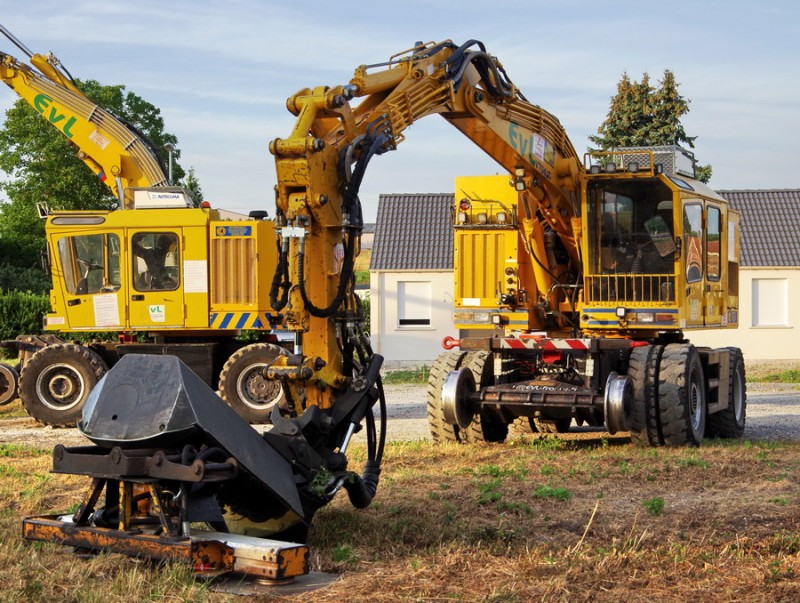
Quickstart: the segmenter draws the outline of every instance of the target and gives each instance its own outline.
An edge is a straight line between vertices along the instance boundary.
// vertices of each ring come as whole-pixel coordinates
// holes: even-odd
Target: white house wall
[[[370,289],[371,337],[373,350],[385,358],[384,366],[388,368],[429,364],[443,351],[441,340],[447,336],[457,337],[457,330],[452,327],[453,299],[453,271],[414,271],[396,272],[370,271]],[[430,325],[401,325],[401,318],[405,318],[404,322],[409,322],[408,317],[401,317],[400,313],[404,308],[407,313],[409,308],[416,310],[425,307],[426,299],[400,300],[397,293],[402,290],[419,292],[430,291]],[[425,317],[425,312],[421,311],[420,316]],[[400,283],[413,283],[404,286]],[[429,288],[424,284],[429,282]]]
[[[735,346],[741,348],[746,360],[795,360],[800,358],[800,271],[793,269],[748,268],[740,270],[740,319],[738,328],[703,331],[686,331],[686,336],[696,345],[715,347]]]

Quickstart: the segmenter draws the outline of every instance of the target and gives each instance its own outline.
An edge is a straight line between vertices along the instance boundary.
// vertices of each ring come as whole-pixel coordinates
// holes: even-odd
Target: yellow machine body
[[[195,208],[161,208],[90,212],[57,212],[48,217],[46,230],[52,266],[51,312],[46,317],[46,329],[61,331],[211,331],[270,330],[278,319],[269,303],[269,285],[276,263],[274,223],[264,220],[221,220],[217,211]]]
[[[738,292],[740,216],[725,200],[703,183],[681,175],[657,173],[651,168],[631,172],[623,166],[611,172],[585,173],[581,178],[581,208],[578,235],[583,262],[582,286],[561,296],[557,310],[580,317],[580,329],[585,335],[648,338],[660,331],[735,328],[738,324]],[[454,213],[454,324],[461,330],[504,328],[509,331],[531,330],[536,309],[531,305],[548,273],[560,270],[553,240],[546,231],[530,238],[527,253],[517,193],[510,185],[508,176],[457,177]],[[649,152],[642,152],[641,163],[651,165]]]

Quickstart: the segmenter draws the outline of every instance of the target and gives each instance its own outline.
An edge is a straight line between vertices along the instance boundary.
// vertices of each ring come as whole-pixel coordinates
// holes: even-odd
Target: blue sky
[[[212,2],[188,1],[40,0],[34,3],[1,0],[3,24],[35,52],[53,51],[75,77],[125,86],[161,109],[168,130],[178,136],[182,167],[194,167],[206,198],[218,207],[244,212],[274,207],[275,169],[267,146],[271,139],[288,135],[294,123],[284,100],[300,88],[347,83],[357,65],[380,62],[420,41],[479,39],[501,60],[511,78],[529,100],[559,117],[580,154],[608,112],[609,101],[623,72],[638,80],[646,70],[655,83],[667,68],[673,70],[692,111],[682,119],[688,135],[697,136],[695,152],[700,162],[713,164],[712,188],[800,188],[800,170],[795,163],[800,133],[800,4],[793,0],[761,0],[629,2],[511,0],[442,2],[411,0],[395,2],[232,0]],[[360,192],[367,221],[374,220],[379,193],[450,192],[455,176],[497,173],[496,164],[443,120],[434,116],[413,124],[399,149],[373,160]],[[17,97],[4,86],[0,91],[0,110],[5,110]],[[3,38],[0,49],[22,59],[21,53]]]

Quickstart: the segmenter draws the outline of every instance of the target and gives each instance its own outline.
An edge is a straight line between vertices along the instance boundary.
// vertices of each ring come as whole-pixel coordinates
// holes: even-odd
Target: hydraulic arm
[[[577,280],[580,271],[578,179],[582,166],[562,126],[554,116],[527,101],[512,84],[499,61],[487,53],[480,42],[471,41],[461,46],[449,42],[420,44],[382,64],[359,67],[348,85],[303,89],[288,99],[287,108],[298,117],[289,138],[273,140],[269,148],[276,158],[278,219],[280,224],[281,259],[273,286],[273,306],[286,309],[286,327],[298,333],[298,352],[302,357],[303,372],[293,366],[275,367],[275,376],[283,378],[302,408],[314,404],[326,409],[334,403],[334,393],[342,388],[348,376],[348,322],[353,320],[352,267],[363,222],[358,190],[371,157],[394,149],[403,141],[405,128],[427,115],[440,114],[512,174],[521,197],[520,209],[524,244],[533,262],[546,268],[538,271],[528,303],[555,306],[563,295],[557,287],[563,280]],[[542,232],[551,231],[560,239],[567,257],[560,266],[545,266],[546,251]],[[535,329],[538,313],[531,312]],[[360,97],[357,107],[350,103]]]
[[[30,66],[0,51],[0,78],[76,147],[78,157],[119,197],[121,207],[131,207],[133,203],[133,187],[161,187],[169,184],[166,170],[153,145],[140,133],[87,98],[55,56],[51,54],[34,54],[0,24],[0,31],[29,57]]]

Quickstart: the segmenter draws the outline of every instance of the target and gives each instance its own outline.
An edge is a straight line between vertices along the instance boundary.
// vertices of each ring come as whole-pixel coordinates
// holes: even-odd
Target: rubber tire
[[[690,344],[671,344],[665,346],[659,369],[658,394],[660,433],[664,445],[671,446],[691,445],[696,446],[700,444],[704,436],[707,414],[705,381],[699,355],[695,347]]]
[[[532,417],[521,416],[516,418],[513,422],[508,425],[508,436],[521,437],[530,435],[534,433],[538,433],[538,429]]]
[[[729,348],[729,369],[731,378],[728,395],[729,405],[725,410],[709,415],[707,419],[706,430],[706,436],[715,438],[737,439],[743,437],[746,419],[746,388],[745,367],[742,353],[739,348]],[[740,396],[741,409],[739,413],[736,412],[736,396]]]
[[[566,418],[551,419],[543,418],[534,418],[533,423],[538,432],[545,434],[568,433],[572,422],[571,416]]]
[[[442,388],[447,377],[450,372],[460,368],[467,353],[460,351],[449,351],[441,354],[437,357],[431,367],[426,391],[428,424],[432,439],[436,443],[463,443],[467,440],[457,425],[450,424],[445,421],[441,398]]]
[[[663,445],[660,428],[660,419],[658,409],[658,372],[660,360],[665,347],[658,344],[633,348],[629,359],[628,374],[633,384],[634,392],[633,421],[630,433],[632,441],[642,446],[656,446]]]
[[[35,352],[22,368],[20,376],[19,396],[27,413],[38,422],[47,425],[63,427],[76,425],[89,394],[108,369],[107,365],[97,353],[85,347],[75,344],[57,344],[44,347]],[[52,384],[53,377],[68,378],[72,384],[77,386],[75,394],[69,397],[68,403],[61,403],[53,398],[43,379],[50,379]]]
[[[231,355],[225,363],[220,373],[218,389],[221,398],[243,418],[252,424],[271,424],[270,416],[274,407],[283,399],[284,394],[280,381],[263,382],[267,395],[260,399],[254,395],[248,395],[246,391],[248,383],[241,380],[261,379],[252,372],[265,366],[274,361],[278,356],[287,354],[285,349],[275,345],[264,343],[254,343],[241,348]]]
[[[4,363],[0,363],[0,406],[6,405],[15,399],[18,395],[19,381],[19,376],[17,371],[14,367]]]
[[[503,442],[508,436],[508,424],[504,423],[495,415],[485,411],[473,417],[473,421],[465,430],[467,442]],[[493,375],[493,357],[490,353],[483,351],[468,352],[463,362],[463,366],[472,370],[478,388],[486,387],[491,382]]]

